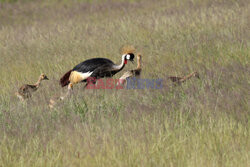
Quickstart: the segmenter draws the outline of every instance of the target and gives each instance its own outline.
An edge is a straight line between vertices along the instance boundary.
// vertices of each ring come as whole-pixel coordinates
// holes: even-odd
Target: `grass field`
[[[214,166],[231,167],[246,167],[250,165],[250,122],[249,97],[250,82],[249,78],[250,70],[249,62],[250,58],[250,5],[249,0],[155,0],[108,0],[104,1],[90,0],[35,1],[29,0],[0,0],[0,167],[25,166],[66,166],[121,166],[126,167],[135,166],[210,167]],[[119,50],[123,45],[134,45],[139,53],[143,53],[143,72],[141,78],[164,79],[164,89],[156,90],[149,89],[133,90],[83,90],[83,84],[75,85],[74,96],[60,103],[53,109],[48,109],[48,102],[51,97],[59,95],[67,91],[59,86],[59,80],[62,75],[77,64],[86,59],[96,57],[106,57],[119,64],[122,59]],[[24,83],[34,83],[42,71],[51,79],[44,82],[41,88],[33,94],[33,98],[26,103],[22,103],[13,95],[20,85]],[[175,86],[167,79],[167,75],[184,75],[194,71],[199,71],[201,80],[193,78],[179,86]],[[123,71],[136,67],[130,62]],[[114,78],[119,78],[123,72],[117,74]]]

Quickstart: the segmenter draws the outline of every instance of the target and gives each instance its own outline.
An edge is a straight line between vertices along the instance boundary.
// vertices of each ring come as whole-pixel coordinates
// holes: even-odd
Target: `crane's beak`
[[[130,60],[134,65],[134,60],[132,60],[134,59]]]

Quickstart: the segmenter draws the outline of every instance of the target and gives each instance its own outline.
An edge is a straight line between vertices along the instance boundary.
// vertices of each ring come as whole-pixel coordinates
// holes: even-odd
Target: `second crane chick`
[[[198,72],[193,72],[187,75],[182,77],[174,76],[170,76],[168,77],[171,81],[175,83],[180,84],[184,82],[194,76],[195,77],[199,79],[200,77]]]

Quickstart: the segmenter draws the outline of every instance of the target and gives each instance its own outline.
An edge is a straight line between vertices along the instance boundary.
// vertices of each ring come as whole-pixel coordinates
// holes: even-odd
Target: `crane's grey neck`
[[[114,64],[113,69],[118,71],[122,70],[125,66],[125,60],[126,54],[122,55],[122,61],[120,65],[115,65]]]

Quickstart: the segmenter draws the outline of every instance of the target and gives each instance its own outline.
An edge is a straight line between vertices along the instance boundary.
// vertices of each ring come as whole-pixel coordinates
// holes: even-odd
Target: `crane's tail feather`
[[[60,80],[60,84],[62,87],[66,86],[70,83],[69,78],[72,71],[71,69],[70,71],[69,71],[63,75],[63,76]]]

